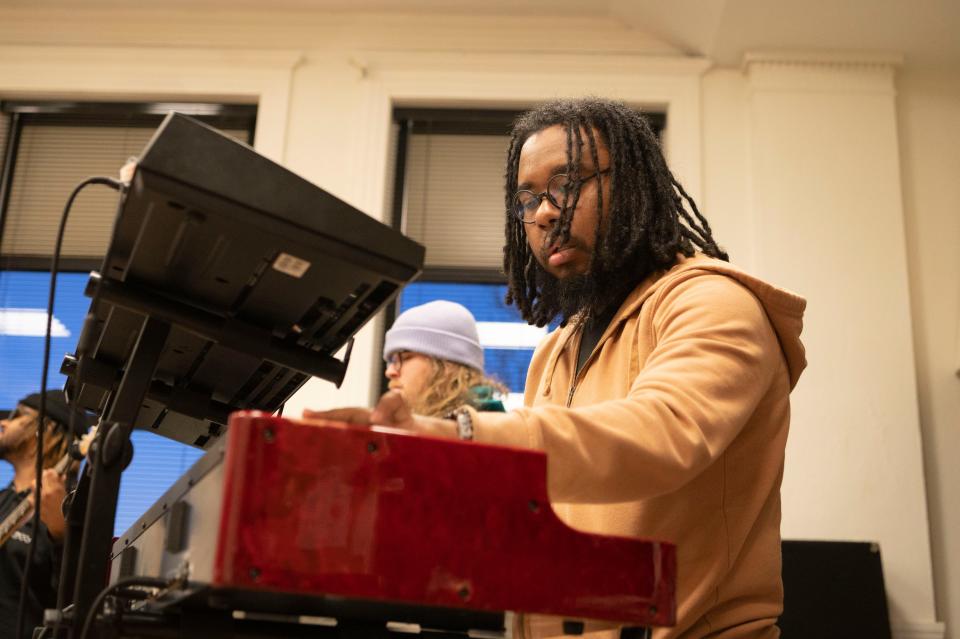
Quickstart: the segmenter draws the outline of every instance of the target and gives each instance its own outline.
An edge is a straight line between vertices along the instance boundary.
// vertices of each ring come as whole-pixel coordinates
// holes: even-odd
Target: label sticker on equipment
[[[272,267],[276,270],[296,278],[300,278],[310,267],[311,263],[307,261],[286,253],[280,253],[273,262]]]

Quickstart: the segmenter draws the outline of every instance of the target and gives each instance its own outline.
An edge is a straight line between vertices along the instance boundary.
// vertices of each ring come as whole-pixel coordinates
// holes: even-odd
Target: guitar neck
[[[0,527],[0,547],[4,544],[18,527],[20,523],[29,513],[32,505],[28,500],[24,499],[15,508],[4,520]]]

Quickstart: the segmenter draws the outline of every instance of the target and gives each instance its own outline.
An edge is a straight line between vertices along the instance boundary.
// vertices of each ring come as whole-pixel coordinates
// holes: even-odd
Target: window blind
[[[403,223],[404,233],[427,247],[425,262],[427,267],[501,268],[504,226],[503,181],[504,166],[509,140],[506,136],[479,135],[419,134],[413,133],[408,139],[404,193],[406,199]]]
[[[22,128],[0,251],[5,256],[44,256],[52,254],[62,211],[70,192],[87,176],[116,176],[127,159],[140,153],[155,131],[155,127],[80,125],[27,125]],[[93,187],[80,194],[72,207],[64,240],[62,255],[66,257],[96,257],[105,254],[110,237],[118,200],[116,191],[101,187]],[[227,130],[229,135],[246,142],[247,134],[245,130]]]

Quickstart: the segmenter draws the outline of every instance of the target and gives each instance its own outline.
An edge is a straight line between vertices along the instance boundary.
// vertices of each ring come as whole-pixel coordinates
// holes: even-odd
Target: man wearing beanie
[[[29,545],[35,533],[31,520],[19,527],[0,549],[0,639],[26,639],[42,621],[43,609],[55,607],[65,524],[61,506],[67,491],[67,483],[75,474],[75,467],[68,471],[68,476],[57,474],[53,467],[67,452],[74,435],[69,432],[70,410],[61,391],[47,391],[43,465],[45,469],[43,476],[40,512],[41,523],[37,536],[37,544],[29,576],[28,596],[23,638],[15,638],[20,590]],[[14,475],[12,482],[0,491],[0,521],[4,520],[25,499],[32,500],[35,487],[36,436],[39,425],[40,393],[34,393],[20,400],[16,408],[7,418],[0,420],[0,459],[13,465]],[[86,422],[80,417],[78,428],[85,428]]]
[[[507,393],[502,384],[485,376],[483,354],[474,317],[465,307],[454,302],[440,300],[411,308],[401,314],[386,333],[383,354],[387,367],[385,372],[390,390],[400,392],[407,402],[419,415],[444,416],[460,406],[469,405],[479,410],[503,411],[503,404],[496,396]]]

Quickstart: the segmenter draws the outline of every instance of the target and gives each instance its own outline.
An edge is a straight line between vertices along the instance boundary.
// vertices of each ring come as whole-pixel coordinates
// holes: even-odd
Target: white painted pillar
[[[803,338],[808,350],[809,367],[794,394],[794,411],[783,490],[783,536],[790,538],[868,540],[880,543],[891,618],[898,637],[942,636],[942,626],[936,625],[912,337],[895,105],[894,72],[898,60],[891,57],[837,57],[748,54],[745,61],[748,89],[750,202],[758,272],[772,281],[809,297]]]

